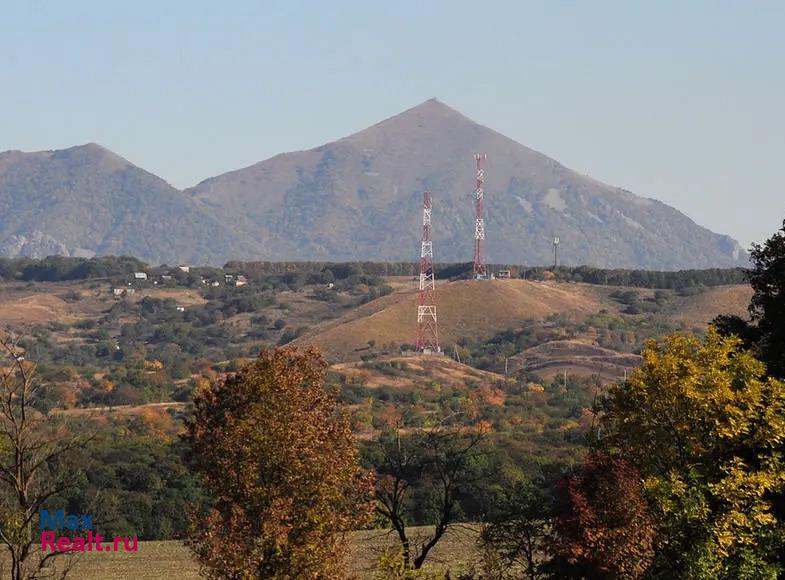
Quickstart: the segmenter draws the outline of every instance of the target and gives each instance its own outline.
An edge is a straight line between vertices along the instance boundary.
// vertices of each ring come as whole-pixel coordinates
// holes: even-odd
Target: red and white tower
[[[486,158],[486,154],[475,154],[476,168],[475,209],[475,224],[474,247],[473,274],[475,279],[486,279],[488,276],[482,253],[482,248],[485,237],[485,231],[483,211],[484,191],[484,161]]]
[[[426,353],[441,353],[438,338],[438,329],[435,300],[435,277],[433,267],[433,249],[431,237],[431,194],[428,190],[423,195],[423,214],[420,271],[417,310],[417,326],[416,351]]]

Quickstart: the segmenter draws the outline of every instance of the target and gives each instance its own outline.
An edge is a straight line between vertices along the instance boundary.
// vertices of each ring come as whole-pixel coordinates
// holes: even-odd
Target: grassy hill
[[[447,352],[461,337],[476,340],[488,339],[500,330],[514,327],[526,320],[541,319],[555,313],[578,317],[613,305],[598,294],[592,287],[581,285],[568,285],[517,280],[465,281],[437,283],[437,308],[441,343]],[[408,287],[367,305],[338,319],[312,329],[296,340],[295,344],[319,346],[333,360],[349,360],[360,357],[371,341],[380,346],[393,348],[414,342],[414,316],[416,312],[416,290],[412,282]]]
[[[28,333],[48,329],[47,342],[56,345],[92,345],[109,340],[119,343],[134,327],[145,335],[161,324],[193,329],[191,335],[206,330],[222,340],[207,340],[191,349],[192,356],[208,355],[221,362],[236,356],[252,356],[263,344],[288,344],[319,347],[333,365],[396,356],[415,340],[416,282],[407,277],[386,278],[387,294],[369,301],[369,287],[362,281],[324,297],[324,287],[318,283],[299,287],[224,289],[156,286],[150,283],[120,301],[112,296],[113,283],[105,281],[0,284],[0,317],[6,326]],[[720,313],[745,315],[751,294],[749,286],[719,286],[684,295],[678,292],[618,288],[576,283],[539,282],[514,280],[438,282],[436,295],[443,352],[472,366],[498,373],[503,372],[506,357],[509,372],[524,369],[550,376],[564,371],[616,377],[635,364],[634,352],[645,339],[680,330],[702,330]],[[183,345],[176,336],[149,335],[148,357],[170,344]]]

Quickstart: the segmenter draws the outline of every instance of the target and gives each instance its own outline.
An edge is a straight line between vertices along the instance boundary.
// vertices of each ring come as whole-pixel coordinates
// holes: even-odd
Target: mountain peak
[[[111,150],[95,142],[89,142],[84,144],[75,146],[68,149],[81,150],[98,154],[114,154]]]
[[[435,97],[433,97],[415,106],[405,110],[398,114],[391,117],[386,120],[413,115],[436,115],[444,117],[458,117],[463,119],[470,120],[458,110],[452,107]]]
[[[476,122],[434,97],[354,134],[309,150],[284,154],[203,182],[188,191],[198,202],[224,214],[235,229],[260,244],[258,258],[274,260],[409,260],[419,254],[419,219],[423,189],[433,190],[435,223],[432,236],[440,261],[464,261],[471,256],[474,228],[471,195],[475,177],[474,153],[487,152],[486,205],[487,260],[499,263],[550,264],[554,233],[561,233],[561,256],[564,263],[609,267],[684,268],[737,265],[744,257],[722,242],[721,237],[700,227],[676,210],[575,173],[550,158]]]
[[[59,158],[72,159],[79,162],[99,163],[106,168],[118,170],[135,166],[131,162],[107,148],[95,142],[89,142],[84,144],[52,152],[53,156]]]
[[[447,137],[457,143],[467,143],[474,140],[470,135],[485,128],[455,109],[434,97],[339,140],[339,142],[352,142],[362,147],[380,146],[382,142],[390,144],[394,141],[397,145],[406,148],[413,146],[414,141],[425,143]]]
[[[131,162],[107,148],[95,142],[89,142],[84,144],[61,149],[28,151],[16,150],[11,150],[0,152],[0,158],[4,157],[18,159],[40,157],[71,162],[76,164],[87,163],[92,164],[99,163],[108,168],[121,169],[135,166]]]

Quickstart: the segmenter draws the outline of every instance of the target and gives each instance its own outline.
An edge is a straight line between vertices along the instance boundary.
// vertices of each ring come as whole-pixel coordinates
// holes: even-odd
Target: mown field
[[[134,553],[115,552],[111,553],[101,553],[95,552],[80,554],[74,563],[70,577],[79,580],[161,580],[171,579],[184,580],[196,580],[200,578],[198,566],[191,557],[187,548],[179,541],[140,542],[138,552]],[[360,579],[370,579],[374,577],[374,570],[380,555],[386,550],[395,550],[396,538],[389,532],[382,530],[353,532],[351,539],[351,571]],[[476,528],[468,526],[460,526],[450,531],[429,557],[431,569],[456,572],[466,566],[475,552]],[[413,528],[413,537],[426,532],[428,528]]]

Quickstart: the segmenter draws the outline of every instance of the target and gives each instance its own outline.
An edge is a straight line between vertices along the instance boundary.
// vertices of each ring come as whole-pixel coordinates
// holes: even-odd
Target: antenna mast
[[[484,191],[484,161],[486,158],[486,154],[475,154],[476,168],[475,209],[475,224],[473,273],[475,279],[486,279],[488,276],[486,267],[483,260],[482,251],[482,247],[485,236],[485,231],[483,211]]]
[[[438,340],[438,329],[435,300],[435,277],[433,267],[433,252],[431,236],[431,211],[432,205],[430,192],[426,190],[423,194],[423,214],[421,252],[417,313],[417,326],[416,351],[428,354],[441,352]]]

